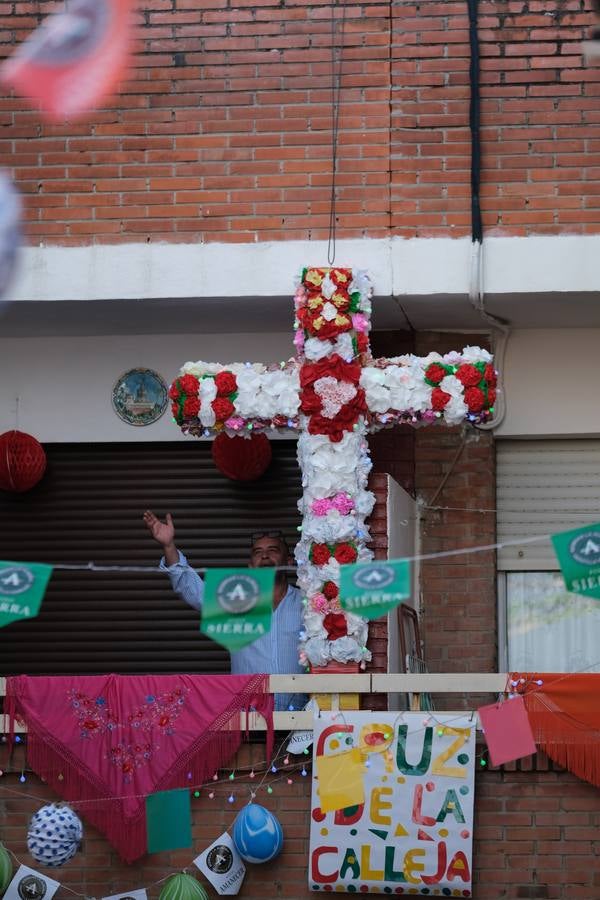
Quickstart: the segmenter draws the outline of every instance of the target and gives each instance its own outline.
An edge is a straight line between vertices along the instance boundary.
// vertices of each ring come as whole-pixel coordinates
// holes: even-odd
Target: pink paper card
[[[492,764],[496,766],[536,753],[536,746],[522,696],[518,696],[505,701],[484,706],[478,709],[479,716],[491,759]]]

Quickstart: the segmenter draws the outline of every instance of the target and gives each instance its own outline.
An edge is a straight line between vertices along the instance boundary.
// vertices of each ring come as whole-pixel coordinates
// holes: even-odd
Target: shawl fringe
[[[600,706],[597,699],[600,689],[600,674],[515,673],[510,676],[513,681],[524,680],[516,689],[522,693],[536,745],[552,760],[581,779],[600,788]]]

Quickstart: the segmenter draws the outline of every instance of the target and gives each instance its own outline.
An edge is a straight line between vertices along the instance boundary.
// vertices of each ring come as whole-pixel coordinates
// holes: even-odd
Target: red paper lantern
[[[46,456],[43,447],[33,436],[19,431],[14,430],[0,435],[0,489],[15,492],[24,492],[32,488],[43,477],[46,467]]]
[[[219,470],[227,477],[233,480],[250,481],[258,478],[267,470],[272,458],[271,444],[265,434],[256,434],[249,438],[231,437],[224,433],[220,433],[212,443],[212,457]]]

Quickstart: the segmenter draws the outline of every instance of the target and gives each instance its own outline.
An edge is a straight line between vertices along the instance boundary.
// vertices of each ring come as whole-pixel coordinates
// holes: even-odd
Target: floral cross
[[[298,356],[281,365],[186,363],[170,389],[174,419],[186,434],[212,436],[224,430],[227,434],[248,436],[257,431],[297,432],[303,491],[299,506],[302,516],[301,537],[295,549],[299,584],[305,597],[304,629],[300,642],[300,659],[314,667],[326,666],[331,660],[342,663],[357,662],[364,666],[371,656],[367,646],[368,627],[365,619],[342,610],[339,600],[340,564],[371,560],[373,555],[367,546],[370,536],[365,521],[376,499],[366,486],[371,466],[366,433],[401,423],[416,425],[441,421],[451,425],[486,421],[493,411],[496,392],[496,375],[489,352],[474,346],[442,356],[433,352],[423,359],[409,354],[390,359],[372,359],[369,340],[372,287],[366,274],[346,268],[311,267],[303,269],[294,298],[296,316],[294,342]]]

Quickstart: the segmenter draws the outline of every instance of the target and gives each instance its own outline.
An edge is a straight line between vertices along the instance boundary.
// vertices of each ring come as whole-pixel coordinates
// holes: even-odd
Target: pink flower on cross
[[[352,324],[355,331],[363,333],[367,333],[369,329],[369,321],[368,317],[364,314],[359,312],[352,315]]]
[[[324,516],[331,511],[337,511],[343,516],[347,515],[354,510],[354,501],[349,494],[340,492],[331,498],[320,498],[312,502],[311,506],[311,510],[315,516]]]
[[[234,430],[238,430],[244,427],[245,421],[242,417],[236,416],[232,416],[225,421],[225,427]]]
[[[328,602],[326,597],[322,593],[318,593],[313,595],[310,602],[311,604],[311,608],[316,612],[320,613],[324,613],[328,606]]]

